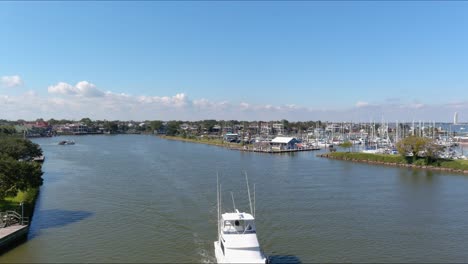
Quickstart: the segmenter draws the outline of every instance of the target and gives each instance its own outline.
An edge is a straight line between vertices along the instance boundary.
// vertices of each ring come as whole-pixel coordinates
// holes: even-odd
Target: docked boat
[[[32,160],[36,162],[37,162],[41,163],[45,161],[45,156],[43,155],[35,157],[32,159]]]
[[[254,208],[252,211],[252,205],[250,197],[250,190],[248,190],[251,213],[239,212],[239,210],[235,208],[234,198],[233,197],[234,211],[220,214],[221,208],[221,194],[220,187],[218,184],[218,241],[214,241],[214,246],[217,263],[268,263],[267,259],[261,249],[256,233]],[[246,175],[247,187],[248,188],[248,181]]]
[[[463,145],[467,145],[468,143],[468,136],[466,135],[464,136],[458,136],[454,137],[454,140],[458,143]]]
[[[72,140],[64,140],[62,141],[61,141],[57,144],[62,145],[73,145],[76,143]]]

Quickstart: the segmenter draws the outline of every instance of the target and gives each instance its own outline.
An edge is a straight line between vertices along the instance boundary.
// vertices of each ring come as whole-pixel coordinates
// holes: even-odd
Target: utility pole
[[[23,225],[24,221],[23,222],[24,216],[24,204],[23,200],[20,204],[22,210],[21,213],[21,225]]]

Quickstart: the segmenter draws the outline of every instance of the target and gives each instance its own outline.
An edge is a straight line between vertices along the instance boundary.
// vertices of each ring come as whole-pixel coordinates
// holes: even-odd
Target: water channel
[[[468,176],[438,172],[362,164],[316,157],[317,151],[276,155],[257,153],[245,153],[213,146],[165,140],[154,136],[138,135],[104,135],[100,136],[75,136],[34,139],[42,148],[46,157],[44,165],[44,181],[36,207],[28,241],[0,257],[0,262],[173,262],[214,262],[213,242],[216,238],[216,172],[219,172],[224,195],[223,208],[231,210],[230,190],[234,193],[237,207],[245,211],[249,210],[243,170],[248,173],[251,184],[256,183],[256,212],[258,237],[265,253],[275,262],[468,262]],[[77,144],[63,146],[56,144],[63,139],[73,139]]]

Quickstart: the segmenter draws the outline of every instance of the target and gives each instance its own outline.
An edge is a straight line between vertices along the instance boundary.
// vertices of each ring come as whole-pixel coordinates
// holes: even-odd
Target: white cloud
[[[421,103],[412,103],[414,104],[410,104],[409,107],[415,109],[420,109],[424,107],[425,105]]]
[[[51,94],[68,95],[73,95],[85,97],[99,97],[104,96],[105,93],[98,89],[97,89],[95,85],[86,81],[80,81],[74,86],[64,82],[60,82],[55,85],[49,86],[47,91]]]
[[[359,101],[356,103],[356,107],[360,108],[361,107],[365,107],[371,105],[367,102],[361,101]]]
[[[36,97],[38,95],[35,91],[31,90],[29,90],[23,94],[25,95],[23,96],[32,97]]]
[[[23,83],[23,81],[19,75],[13,75],[11,76],[5,76],[1,77],[1,82],[2,86],[4,86],[10,88],[21,86]]]
[[[97,89],[95,85],[86,81],[80,81],[82,82],[78,82],[75,86],[77,90],[79,95],[81,95],[85,97],[99,97],[104,95],[104,91],[103,93],[102,91]]]
[[[205,99],[191,99],[186,93],[177,93],[173,95],[159,96],[133,95],[100,90],[93,83],[82,81],[74,85],[63,82],[47,87],[49,94],[44,96],[29,90],[20,96],[0,95],[0,105],[2,105],[2,118],[13,119],[19,119],[54,118],[59,119],[64,118],[77,120],[87,116],[93,119],[124,120],[199,120],[203,119],[272,120],[278,120],[285,119],[293,121],[303,120],[346,121],[366,122],[383,119],[391,121],[431,120],[450,121],[453,115],[454,107],[464,117],[463,113],[468,113],[468,104],[464,102],[459,102],[436,105],[425,104],[416,101],[399,103],[384,101],[379,104],[359,101],[353,106],[337,108],[333,105],[326,109],[315,109],[310,107],[291,104],[280,105],[268,104],[254,104],[244,101],[238,103],[227,101],[216,101]]]
[[[246,111],[244,110],[249,110],[250,106],[249,104],[245,102],[241,102],[239,106],[240,106],[240,109]]]
[[[454,102],[451,102],[446,104],[447,107],[455,109],[467,108],[468,106],[468,101],[458,101]]]
[[[58,94],[71,95],[75,95],[76,93],[76,91],[74,87],[67,83],[61,82],[58,83],[58,84],[51,86],[48,87],[48,92],[52,94]]]
[[[165,106],[182,107],[183,107],[189,104],[190,102],[187,96],[183,93],[179,93],[174,96],[170,97],[166,96],[161,97],[157,96],[139,96],[138,99],[139,102],[149,104],[160,104]]]
[[[198,99],[193,101],[193,105],[199,109],[204,109],[212,107],[214,104],[208,100],[206,99]]]
[[[1,95],[0,98],[0,105],[14,104],[14,99],[7,95]]]

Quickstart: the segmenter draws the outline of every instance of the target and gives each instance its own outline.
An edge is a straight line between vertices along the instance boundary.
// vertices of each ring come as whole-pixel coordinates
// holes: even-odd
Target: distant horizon
[[[278,120],[285,119],[293,121],[317,120],[367,122],[374,120],[439,120],[450,123],[457,111],[459,123],[468,122],[468,37],[466,33],[468,2],[410,2],[328,1],[294,2],[279,1],[177,2],[128,1],[79,2],[14,2],[0,2],[0,34],[8,38],[0,44],[0,95],[1,119],[35,119],[40,118],[77,119],[83,115],[93,119],[146,120],[200,120],[205,119]]]
[[[371,124],[373,123],[378,124],[382,123],[382,120],[376,120],[364,122],[344,121],[317,120],[308,120],[296,121],[284,119],[282,120],[253,120],[231,119],[206,119],[192,120],[172,119],[168,120],[154,119],[134,119],[130,120],[110,119],[92,119],[90,118],[92,122],[98,121],[117,122],[137,122],[156,121],[169,122],[173,121],[180,122],[201,122],[207,120],[214,120],[218,122],[228,122],[232,121],[239,122],[282,122],[283,120],[294,123],[301,122],[310,122],[333,123],[352,123]],[[84,118],[74,119],[42,118],[30,119],[18,119],[14,120],[8,119],[0,119],[9,122],[15,122],[22,121],[31,123],[33,122],[37,122],[37,120],[42,120],[45,122],[49,122],[50,120],[61,121],[65,120],[77,123],[84,119],[89,117],[82,117]],[[419,123],[426,125],[430,125],[434,123],[439,124],[443,124],[455,126],[463,126],[468,125],[468,122],[455,124],[452,122],[436,121],[414,120],[415,125],[419,125]],[[413,121],[397,121],[383,120],[384,123],[393,124],[399,123],[400,124],[408,124],[413,123]]]

